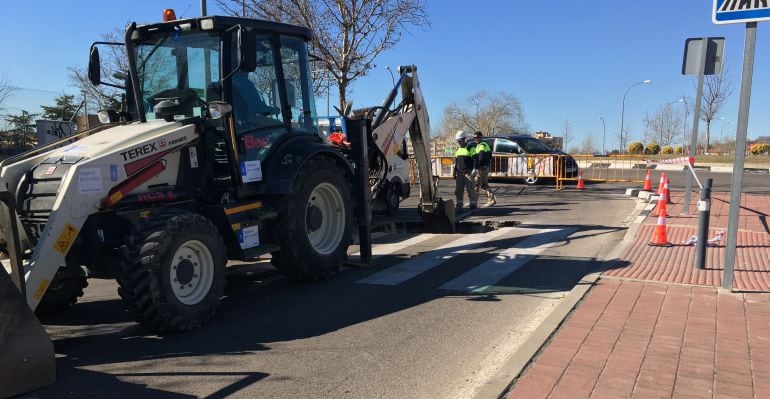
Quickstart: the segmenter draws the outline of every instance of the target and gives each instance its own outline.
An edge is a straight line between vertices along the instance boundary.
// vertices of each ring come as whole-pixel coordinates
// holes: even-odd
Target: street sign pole
[[[709,39],[704,37],[701,41],[700,61],[699,68],[696,100],[694,105],[693,126],[691,133],[690,148],[690,157],[696,157],[700,113],[703,87],[706,65]],[[683,214],[688,214],[690,205],[692,186],[692,176],[687,174],[685,185],[685,192]]]
[[[738,118],[737,123],[737,134],[736,138],[734,164],[732,176],[731,194],[730,198],[728,228],[726,243],[724,267],[724,274],[722,287],[726,289],[732,289],[737,242],[737,235],[742,188],[743,172],[745,159],[747,132],[753,73],[757,26],[757,22],[748,22],[746,25],[745,44]]]

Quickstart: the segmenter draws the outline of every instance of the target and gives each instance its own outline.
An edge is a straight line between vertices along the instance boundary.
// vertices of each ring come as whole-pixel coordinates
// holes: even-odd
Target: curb
[[[478,392],[472,397],[475,399],[504,398],[515,381],[559,328],[573,310],[600,278],[602,273],[614,264],[621,261],[620,256],[631,242],[627,240],[630,232],[627,230],[626,234],[619,244],[605,258],[605,267],[584,276],[561,302],[532,333],[530,336],[499,370],[496,375],[480,388]],[[642,201],[638,201],[635,209],[629,214],[628,218],[635,217],[627,229],[634,228],[634,236],[639,226],[637,222],[641,216],[640,212],[649,212],[650,207]]]

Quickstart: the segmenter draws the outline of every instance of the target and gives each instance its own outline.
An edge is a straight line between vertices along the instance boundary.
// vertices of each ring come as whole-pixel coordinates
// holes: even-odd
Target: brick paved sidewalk
[[[657,220],[651,213],[642,223],[636,235],[635,241],[621,258],[629,262],[629,266],[607,271],[605,275],[657,281],[700,285],[721,286],[726,238],[708,247],[706,253],[706,268],[702,270],[695,270],[695,247],[682,245],[688,238],[697,234],[698,215],[696,206],[697,196],[693,196],[690,208],[692,214],[683,215],[683,193],[672,193],[672,204],[667,207],[670,217],[666,219],[668,241],[675,245],[669,248],[648,246]],[[743,194],[741,204],[733,289],[740,291],[753,291],[770,292],[770,230],[767,219],[770,214],[770,196]],[[729,201],[729,193],[715,193],[712,199],[709,238],[715,237],[717,231],[727,232]]]
[[[724,241],[707,249],[707,270],[694,270],[694,247],[657,248],[647,246],[656,219],[648,217],[642,223],[633,242],[621,256],[624,265],[606,272],[512,386],[506,398],[673,398],[770,398],[770,293],[770,239],[767,217],[770,212],[770,196],[743,195],[742,202],[734,289],[764,291],[765,293],[736,293],[718,288],[721,284]],[[694,233],[698,215],[681,215],[682,196],[674,194],[669,210],[673,216],[667,220],[669,241],[679,243]],[[715,194],[712,207],[711,232],[721,229],[726,231],[728,207],[726,194]]]
[[[530,367],[513,386],[506,398],[667,398],[671,397],[692,398],[732,397],[739,398],[770,398],[770,296],[763,294],[733,294],[714,288],[644,282],[605,278],[601,279]]]

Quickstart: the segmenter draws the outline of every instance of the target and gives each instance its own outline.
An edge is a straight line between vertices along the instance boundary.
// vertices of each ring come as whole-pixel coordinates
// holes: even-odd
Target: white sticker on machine
[[[195,147],[189,147],[188,150],[189,151],[190,165],[191,168],[198,168],[197,148]]]
[[[262,179],[261,161],[257,160],[258,161],[244,161],[241,165],[241,173],[244,184],[245,183],[261,181]]]
[[[258,226],[255,225],[242,228],[238,233],[238,240],[241,248],[246,249],[255,247],[259,246],[259,233]]]
[[[77,181],[79,194],[84,195],[95,195],[103,193],[102,174],[101,168],[85,168],[78,170],[78,174]]]

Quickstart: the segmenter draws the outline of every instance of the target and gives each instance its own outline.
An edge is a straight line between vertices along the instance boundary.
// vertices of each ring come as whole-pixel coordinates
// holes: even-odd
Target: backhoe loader
[[[53,346],[32,311],[55,311],[76,303],[89,277],[116,278],[125,308],[138,323],[153,331],[163,333],[193,329],[211,320],[223,295],[227,260],[251,260],[270,253],[272,264],[286,276],[312,281],[334,274],[346,258],[356,204],[352,199],[352,182],[356,167],[345,152],[327,143],[318,132],[307,45],[312,33],[306,28],[274,22],[218,16],[176,20],[171,12],[168,19],[161,23],[127,26],[124,44],[128,61],[124,104],[120,112],[100,111],[102,125],[0,162],[0,249],[6,256],[0,274],[0,397],[10,396],[52,383],[55,373]],[[428,156],[428,122],[415,67],[404,67],[399,80],[405,102],[395,111],[380,106],[374,118],[385,132],[397,124],[400,132],[387,143],[398,143],[408,131],[415,152],[421,184],[420,213],[425,216],[429,230],[453,228],[453,207],[438,198]],[[116,43],[94,43],[89,56],[89,78],[94,85],[102,84],[99,47]],[[383,154],[392,150],[383,140],[371,140]]]

